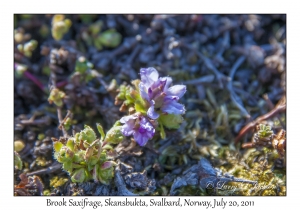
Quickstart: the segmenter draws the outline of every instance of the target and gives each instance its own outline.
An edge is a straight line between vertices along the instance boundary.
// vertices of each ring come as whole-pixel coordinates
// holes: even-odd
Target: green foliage
[[[61,100],[65,97],[65,93],[56,88],[52,89],[50,94],[48,100],[50,104],[54,103],[56,106],[61,107],[63,104],[63,100]]]
[[[113,127],[108,131],[106,136],[105,141],[109,143],[116,144],[120,143],[124,138],[124,137],[121,131],[122,126],[120,124],[118,120]]]
[[[15,151],[14,154],[14,165],[16,169],[21,170],[22,170],[23,165],[22,160],[19,154]]]
[[[75,69],[75,74],[74,72],[73,77],[77,75],[80,75],[80,80],[83,82],[88,82],[94,78],[100,75],[99,74],[96,70],[91,69],[94,67],[93,64],[88,61],[87,61],[85,57],[81,56],[76,60]]]
[[[114,168],[115,163],[111,160],[107,154],[108,150],[112,149],[108,143],[119,143],[123,138],[119,129],[118,122],[105,136],[105,134],[101,125],[97,123],[97,129],[101,135],[101,139],[97,138],[96,134],[92,128],[86,125],[82,131],[78,133],[76,133],[74,137],[70,137],[67,141],[63,140],[56,141],[53,145],[54,149],[54,156],[58,162],[62,163],[62,167],[70,174],[72,182],[81,183],[92,179],[95,181],[99,181],[104,184],[109,184],[110,181],[114,174]]]
[[[38,45],[38,42],[35,40],[29,40],[31,41],[24,43],[26,44],[20,44],[17,46],[18,50],[22,53],[27,57],[31,57],[32,56],[32,52],[35,50]]]
[[[89,68],[87,60],[86,61],[85,57],[80,57],[76,60],[75,71],[81,73],[85,73],[88,68]]]
[[[258,132],[257,132],[259,137],[262,138],[269,137],[273,135],[273,129],[272,131],[271,126],[263,125],[265,124],[260,124],[258,127]]]
[[[19,152],[23,150],[25,146],[24,142],[20,140],[16,140],[18,141],[14,141],[14,150],[17,152]]]
[[[114,29],[109,29],[99,35],[97,39],[97,41],[100,45],[100,46],[102,45],[106,47],[114,48],[118,46],[120,44],[121,40],[122,37],[120,33],[119,33]]]
[[[159,122],[169,129],[178,129],[183,121],[183,119],[181,115],[168,114],[166,115],[160,115],[159,120]]]
[[[28,67],[26,65],[15,63],[15,75],[17,78],[21,78],[23,75],[26,70],[27,72]]]
[[[121,110],[124,111],[129,111],[129,107],[133,107],[136,112],[139,112],[143,114],[146,114],[149,106],[148,102],[144,100],[143,99],[140,94],[139,91],[138,86],[139,80],[135,80],[131,83],[136,87],[134,88],[129,85],[121,85],[118,90],[119,92],[115,99],[115,104],[118,104],[123,102],[123,106],[125,106],[127,110]]]
[[[67,19],[65,19],[64,15],[54,15],[52,21],[52,35],[55,40],[61,40],[63,37],[68,31],[72,24],[71,20]]]
[[[72,124],[73,124],[73,120],[72,120],[68,117],[63,124],[64,128],[67,130],[69,130],[70,129]]]
[[[114,48],[118,46],[121,42],[122,37],[120,33],[119,33],[114,29],[109,29],[103,32],[101,32],[101,31],[103,27],[103,22],[100,20],[97,21],[89,25],[88,30],[86,30],[82,31],[81,36],[81,37],[89,47],[93,45],[97,49],[102,51],[103,47]],[[89,17],[90,18],[88,22],[91,22],[92,19]]]
[[[54,188],[62,186],[69,180],[67,179],[62,177],[60,178],[57,176],[53,177],[50,181],[50,187],[54,187]]]

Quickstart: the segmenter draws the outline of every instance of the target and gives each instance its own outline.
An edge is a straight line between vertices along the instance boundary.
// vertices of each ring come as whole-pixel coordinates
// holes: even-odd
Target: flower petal
[[[121,129],[122,134],[126,136],[128,136],[132,135],[135,131],[134,129],[135,125],[135,119],[139,118],[138,117],[137,115],[128,115],[130,116],[125,116],[120,119],[120,122],[124,124]]]
[[[180,104],[176,101],[174,100],[170,100],[163,104],[163,106],[161,108],[162,112],[170,114],[183,114],[185,113],[185,109],[184,105]]]
[[[133,134],[135,140],[140,146],[144,146],[147,142],[150,139],[154,136],[155,132],[155,130],[153,126],[145,117],[141,117],[140,122],[140,126],[138,130]]]
[[[141,80],[144,84],[146,88],[149,88],[154,82],[158,80],[159,75],[156,69],[152,67],[148,67],[150,68],[141,68],[140,71],[141,76]]]
[[[120,119],[121,124],[122,123],[125,123],[129,121],[129,120],[133,120],[138,118],[138,115],[132,114],[134,115],[125,116]]]
[[[173,96],[178,96],[180,98],[185,94],[186,90],[186,86],[184,85],[175,85],[171,87],[166,91],[167,96],[168,95]]]
[[[124,136],[129,136],[133,134],[134,132],[134,122],[132,123],[127,123],[122,126],[121,131]]]
[[[134,135],[134,139],[140,146],[144,146],[148,141],[149,140],[147,136],[142,134],[138,132],[137,131]]]
[[[179,97],[177,96],[167,96],[169,95],[165,96],[164,101],[164,103],[170,103],[172,101],[178,101],[179,99]]]
[[[139,91],[142,98],[148,101],[150,101],[149,96],[146,91],[146,87],[145,87],[144,83],[140,82],[139,85]]]
[[[172,78],[170,77],[160,77],[160,80],[164,80],[165,81],[166,79],[166,83],[164,87],[164,91],[163,89],[164,92],[167,91],[167,90],[172,82]]]
[[[159,116],[159,114],[155,111],[154,106],[154,102],[152,106],[151,105],[147,112],[147,115],[152,119],[157,119]]]

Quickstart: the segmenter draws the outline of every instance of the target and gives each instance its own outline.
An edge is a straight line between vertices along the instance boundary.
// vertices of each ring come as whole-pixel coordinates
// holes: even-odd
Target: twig
[[[243,115],[244,116],[247,118],[250,118],[250,116],[246,109],[244,108],[242,104],[237,101],[237,96],[233,89],[232,82],[234,75],[239,66],[244,62],[245,58],[245,56],[241,56],[235,63],[230,71],[230,81],[228,81],[227,86],[227,88],[230,93],[231,100],[232,100],[234,104],[238,107]]]
[[[223,81],[227,81],[230,79],[222,73],[218,71],[218,70],[213,64],[211,60],[198,51],[194,48],[190,46],[183,42],[180,42],[180,44],[181,46],[193,51],[203,60],[206,67],[215,74],[216,78],[217,79],[219,83],[219,87],[222,88],[223,88]]]
[[[109,56],[110,60],[111,59],[121,54],[122,54],[131,49],[140,41],[136,39],[138,38],[130,38],[132,39],[125,40],[123,44],[119,47],[112,51],[110,55]]]
[[[137,55],[140,51],[142,48],[140,44],[137,44],[137,45],[133,50],[132,52],[128,57],[124,63],[120,63],[121,67],[121,73],[124,73],[122,74],[127,75],[131,78],[135,78],[137,76],[136,73],[132,67],[132,64]]]
[[[56,75],[53,69],[51,67],[51,71],[50,78],[52,84],[52,88],[57,88],[56,83]],[[57,107],[57,112],[59,123],[60,126],[63,122],[62,114],[61,111],[61,107]],[[61,126],[61,129],[63,133],[64,137],[68,137],[68,134],[64,127],[65,126]]]
[[[21,119],[20,124],[25,125],[37,125],[48,124],[51,119],[49,117],[45,117],[40,119],[35,120],[33,119],[26,120],[22,120]]]
[[[263,96],[264,100],[268,103],[267,104],[271,110],[274,109],[274,105],[270,99],[269,98],[267,94],[264,94]],[[279,114],[276,114],[277,118],[279,121],[282,127],[285,128],[285,125],[282,121],[278,115]]]
[[[26,77],[39,87],[44,93],[45,90],[43,84],[33,75],[28,71],[25,71],[24,74],[25,78]]]
[[[64,137],[68,137],[68,134],[64,127],[65,126],[60,126],[63,122],[61,110],[61,107],[57,107],[57,111],[59,122],[59,127],[58,125],[59,129],[61,129],[62,130]]]
[[[49,174],[58,170],[61,169],[62,165],[57,162],[56,161],[53,165],[47,168],[38,170],[36,171],[30,172],[32,173],[27,173],[26,176],[38,175],[45,174]]]
[[[274,109],[273,109],[269,112],[268,113],[257,118],[256,120],[249,123],[240,131],[238,135],[235,139],[235,144],[237,144],[240,140],[247,132],[253,128],[262,121],[266,120],[276,115],[281,112],[285,111],[286,110],[286,106],[285,97],[284,98],[280,100],[278,104],[276,105]]]
[[[222,57],[222,56],[224,52],[230,45],[230,36],[229,31],[226,31],[224,34],[224,36],[221,43],[220,49],[216,56],[218,57]]]
[[[63,123],[65,123],[65,122],[68,118],[69,117],[70,117],[72,113],[68,110],[67,109],[67,113],[65,117],[62,121],[58,127],[61,131],[63,127]]]
[[[215,67],[210,59],[206,57],[201,53],[197,51],[196,50],[197,55],[204,61],[204,63],[208,69],[212,71],[216,76],[217,79],[219,83],[220,88],[223,88],[223,81],[229,81],[229,78],[222,73],[218,71],[219,70]]]
[[[62,82],[58,82],[56,85],[57,88],[60,88],[66,86],[68,83],[68,81],[60,81]]]
[[[203,76],[200,78],[195,79],[193,80],[183,81],[183,84],[186,85],[197,85],[205,83],[210,83],[214,80],[215,76],[211,75],[206,75],[208,76]]]

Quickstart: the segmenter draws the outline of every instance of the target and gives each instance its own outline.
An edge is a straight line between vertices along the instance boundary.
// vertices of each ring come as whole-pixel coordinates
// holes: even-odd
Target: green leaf
[[[126,101],[129,101],[126,103],[134,103],[134,99],[132,97],[130,93],[130,90],[127,90],[125,95]]]
[[[62,168],[63,166],[63,169],[69,172],[71,172],[73,168],[72,163],[71,161],[66,161],[68,162],[64,162]]]
[[[98,177],[101,183],[107,185],[109,184],[109,182],[114,175],[114,167],[111,167],[107,169],[102,170],[101,167],[99,167],[98,172]]]
[[[109,29],[107,30],[101,34],[99,36],[100,41],[104,46],[109,47],[113,47],[111,48],[117,47],[120,43],[122,38],[121,34],[120,34],[114,29]]]
[[[99,123],[95,124],[97,125],[98,132],[100,133],[101,137],[101,141],[104,139],[105,135],[105,133],[104,133],[102,125]]]
[[[122,126],[115,126],[113,127],[108,131],[106,136],[105,141],[113,144],[117,144],[121,142],[124,138],[124,137],[121,131]]]
[[[60,142],[56,141],[58,142],[54,142],[53,147],[55,151],[55,152],[59,152],[64,145]]]
[[[147,110],[146,112],[146,108],[145,108],[143,103],[139,100],[138,99],[135,103],[135,109],[137,112],[141,112],[142,114],[146,114]]]
[[[75,169],[79,168],[83,168],[87,165],[83,162],[79,163],[81,164],[73,163],[72,162],[72,166],[74,169],[77,168]]]
[[[15,151],[14,152],[14,164],[16,169],[21,170],[22,170],[23,165],[22,160],[19,154]]]
[[[81,151],[76,152],[73,158],[74,162],[78,163],[84,161],[85,151],[81,150]]]
[[[159,118],[159,122],[163,124],[163,125],[169,129],[178,129],[183,121],[183,119],[181,115],[168,114],[166,115],[161,115]]]
[[[113,150],[113,148],[110,144],[106,144],[103,148],[103,150]]]
[[[84,128],[85,129],[80,132],[81,136],[81,139],[86,140],[87,140],[87,141],[90,145],[96,138],[96,133],[94,132],[92,128],[86,125],[85,124]]]
[[[106,161],[107,159],[107,155],[105,151],[102,151],[102,152],[99,159],[100,163],[102,163]]]
[[[165,131],[162,123],[160,123],[160,135],[162,139],[165,139],[166,137]]]
[[[98,21],[94,23],[89,26],[89,30],[93,36],[98,34],[101,30],[103,26],[103,22],[100,20],[98,20]]]
[[[91,158],[90,156],[89,163],[88,164],[93,166],[96,165],[97,161],[98,163],[98,158],[96,156],[92,156]]]
[[[98,177],[97,177],[99,169],[99,165],[95,165],[93,169],[92,176],[93,176],[93,180],[96,182],[98,182]]]
[[[85,169],[83,168],[79,168],[81,169],[76,170],[71,178],[72,182],[82,183],[85,179],[86,178]]]
[[[73,138],[69,138],[67,143],[66,146],[72,151],[74,151],[74,139]]]

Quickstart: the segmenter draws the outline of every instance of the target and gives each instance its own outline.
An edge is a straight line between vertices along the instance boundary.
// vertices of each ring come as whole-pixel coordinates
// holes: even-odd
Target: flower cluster
[[[140,70],[141,78],[141,82],[139,85],[140,93],[143,99],[147,100],[151,104],[146,114],[151,118],[156,120],[159,116],[159,112],[163,114],[171,114],[180,115],[185,113],[185,109],[183,105],[176,102],[183,96],[186,91],[186,86],[182,85],[176,85],[169,87],[172,81],[171,77],[159,77],[157,70],[151,67],[149,68],[143,68]]]
[[[113,127],[109,130],[105,134],[101,125],[97,123],[97,128],[102,138],[97,138],[96,134],[91,127],[87,126],[80,132],[76,133],[73,137],[62,138],[53,140],[54,156],[57,161],[62,164],[62,168],[70,174],[72,182],[81,183],[92,179],[96,182],[99,181],[104,184],[108,184],[114,175],[114,167],[116,163],[114,162],[110,152],[113,148],[110,144],[119,144],[124,138],[124,136],[133,136],[134,140],[141,146],[145,146],[149,140],[153,138],[158,129],[162,138],[165,138],[164,128],[173,129],[178,129],[183,119],[181,115],[185,113],[185,107],[177,101],[186,93],[186,87],[183,85],[177,85],[171,86],[172,80],[170,77],[159,77],[157,70],[152,68],[143,68],[140,70],[141,80],[134,80],[132,83],[135,87],[122,85],[119,88],[119,92],[115,100],[115,104],[123,103],[119,111],[126,111],[130,114],[123,117],[113,125]],[[61,106],[64,94],[57,89],[53,89],[48,99],[50,103],[54,102],[57,106]],[[76,69],[77,73],[85,74],[88,67],[85,60],[80,59],[76,64]],[[15,167],[21,168],[21,163]],[[14,159],[19,159],[16,155]]]
[[[182,85],[178,85],[170,86],[173,80],[169,77],[160,77],[156,69],[152,67],[148,68],[143,68],[140,70],[141,80],[137,86],[138,90],[138,94],[133,90],[127,94],[128,95],[132,95],[131,100],[134,105],[137,112],[131,115],[123,117],[120,121],[123,125],[121,130],[124,136],[133,136],[135,140],[140,146],[144,146],[155,134],[155,128],[158,124],[163,138],[164,138],[164,126],[168,128],[178,128],[182,121],[181,115],[185,113],[185,106],[177,102],[183,96],[186,91],[186,86]],[[130,105],[130,103],[128,102],[125,104]],[[125,101],[128,101],[127,97]]]
[[[139,113],[135,113],[135,114],[123,117],[119,122],[124,123],[121,130],[123,134],[123,135],[128,136],[134,135],[133,136],[135,140],[140,146],[144,146],[147,142],[150,139],[154,136],[155,132],[155,130],[153,126],[147,118],[143,116]]]

